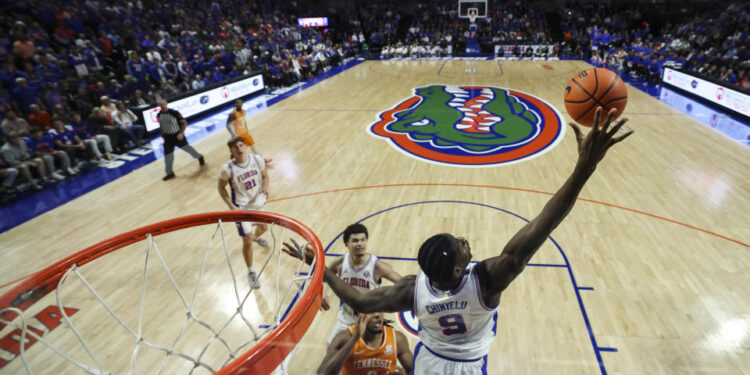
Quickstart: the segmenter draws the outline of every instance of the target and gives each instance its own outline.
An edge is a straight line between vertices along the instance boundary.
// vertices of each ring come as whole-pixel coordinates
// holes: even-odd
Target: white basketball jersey
[[[458,287],[452,291],[441,291],[433,288],[425,274],[420,271],[416,277],[415,288],[414,315],[418,318],[420,327],[418,334],[422,343],[432,351],[446,357],[462,360],[472,360],[480,358],[488,354],[490,345],[495,336],[496,324],[496,308],[489,308],[483,302],[474,263],[467,267],[467,271]]]
[[[364,265],[356,269],[351,263],[350,256],[347,252],[343,257],[340,270],[338,275],[343,281],[357,289],[363,291],[374,289],[381,286],[375,278],[376,265],[378,260],[377,256],[368,253],[368,258]],[[339,321],[343,322],[347,326],[354,325],[357,319],[352,310],[347,304],[341,304],[338,316]]]
[[[246,162],[240,165],[234,162],[234,159],[221,167],[221,176],[229,179],[230,183],[232,201],[236,206],[252,210],[259,210],[263,208],[265,203],[266,196],[260,193],[262,186],[262,170],[266,167],[262,157],[258,155],[253,154],[248,156]]]

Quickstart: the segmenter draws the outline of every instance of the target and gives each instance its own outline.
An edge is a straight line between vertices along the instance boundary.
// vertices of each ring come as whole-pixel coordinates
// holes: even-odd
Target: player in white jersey
[[[363,224],[355,223],[347,227],[343,233],[343,240],[348,252],[343,256],[336,259],[327,266],[345,282],[361,292],[379,287],[383,277],[394,283],[401,279],[401,275],[395,271],[388,263],[380,260],[374,254],[368,253],[368,230]],[[338,333],[355,324],[357,320],[357,316],[347,304],[341,304],[337,318],[337,322],[327,341],[328,345]],[[328,310],[328,298],[324,295],[323,302],[323,308]]]
[[[592,130],[585,137],[576,125],[571,124],[578,144],[578,160],[572,173],[563,185],[546,204],[538,216],[523,226],[509,241],[498,255],[484,260],[470,267],[471,251],[468,240],[445,233],[432,236],[423,243],[419,249],[418,260],[421,271],[418,275],[408,275],[392,286],[386,286],[362,293],[356,290],[326,268],[324,279],[343,302],[362,313],[412,310],[420,322],[420,342],[415,349],[413,375],[471,374],[486,373],[486,357],[494,334],[495,314],[502,293],[523,270],[531,258],[573,207],[579,193],[609,148],[632,134],[632,129],[617,137],[616,134],[628,119],[622,119],[611,125],[616,113],[613,109],[602,123],[601,108],[598,108]],[[308,247],[304,254],[302,249],[285,243],[285,251],[291,255],[304,258],[309,264],[313,260],[312,249]]]
[[[246,146],[241,137],[233,137],[227,144],[233,157],[229,162],[222,166],[218,182],[218,188],[220,196],[231,210],[249,210],[256,211],[263,210],[268,196],[269,178],[263,158],[258,154],[248,154]],[[259,237],[268,229],[266,224],[253,224],[246,222],[239,222],[235,224],[243,241],[243,256],[248,268],[248,278],[250,285],[254,288],[260,288],[257,272],[252,268],[253,262],[253,240],[263,247],[267,247],[267,242]],[[231,196],[227,193],[226,186],[230,186]]]

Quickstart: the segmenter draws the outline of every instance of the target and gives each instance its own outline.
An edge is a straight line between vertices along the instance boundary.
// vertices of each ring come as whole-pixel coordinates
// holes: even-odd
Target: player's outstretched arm
[[[341,301],[357,311],[363,313],[386,312],[394,312],[412,309],[416,275],[409,275],[402,278],[392,286],[386,286],[363,292],[359,291],[339,278],[334,271],[325,267],[324,280],[331,288]],[[300,259],[304,258],[305,263],[312,264],[313,256],[312,248],[308,245],[305,249],[286,242],[283,245],[283,251],[292,256]]]
[[[329,346],[326,354],[317,370],[316,374],[323,375],[338,375],[343,367],[352,350],[356,343],[363,334],[370,317],[360,313],[356,325],[355,333],[352,335],[348,329],[339,332],[334,338]]]
[[[341,301],[357,311],[364,313],[387,312],[395,312],[412,309],[414,290],[416,275],[408,275],[402,278],[392,286],[385,286],[367,291],[361,292],[351,286],[342,280],[334,273],[327,268],[324,276],[324,280],[331,288]]]
[[[479,265],[480,283],[485,301],[491,306],[496,306],[499,302],[500,294],[523,270],[531,258],[551,233],[569,213],[585,183],[593,173],[598,163],[604,156],[610,147],[631,135],[633,131],[631,130],[620,136],[615,136],[628,119],[622,119],[612,126],[610,126],[616,113],[614,109],[610,111],[603,123],[600,122],[602,109],[596,110],[594,125],[591,130],[585,137],[575,124],[570,124],[576,136],[579,156],[573,172],[563,185],[546,204],[539,215],[517,232],[505,246],[500,255],[483,261]]]

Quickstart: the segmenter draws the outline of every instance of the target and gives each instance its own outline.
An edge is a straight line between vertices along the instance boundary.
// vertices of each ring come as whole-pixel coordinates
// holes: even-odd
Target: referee
[[[161,134],[164,140],[164,149],[166,169],[166,174],[163,178],[164,182],[175,177],[172,167],[173,167],[174,157],[173,153],[175,145],[187,152],[196,159],[198,159],[201,167],[205,164],[204,157],[188,144],[184,131],[187,125],[187,121],[183,117],[178,111],[168,108],[166,100],[162,99],[157,102],[161,109],[157,116],[161,130]]]

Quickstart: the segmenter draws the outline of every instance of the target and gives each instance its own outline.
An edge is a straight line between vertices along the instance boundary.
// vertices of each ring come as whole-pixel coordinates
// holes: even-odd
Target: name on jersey
[[[344,276],[343,281],[352,286],[356,286],[368,289],[370,289],[370,283],[368,280],[360,278],[352,277],[345,277]]]
[[[244,173],[237,176],[238,181],[243,181],[249,178],[256,176],[258,173],[258,171],[254,169]]]
[[[449,302],[439,303],[425,306],[425,308],[428,313],[433,314],[451,310],[459,310],[466,309],[468,305],[468,301],[451,301]]]
[[[388,359],[371,358],[365,359],[353,361],[353,365],[354,369],[359,369],[382,368],[390,368],[392,361]]]

